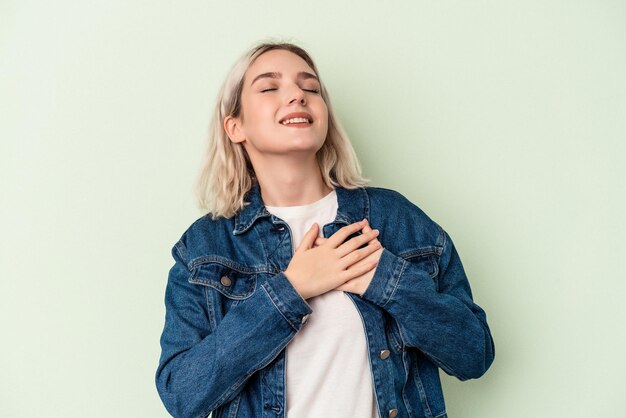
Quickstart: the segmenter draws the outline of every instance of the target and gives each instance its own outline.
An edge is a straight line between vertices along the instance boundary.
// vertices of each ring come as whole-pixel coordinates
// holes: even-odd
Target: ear
[[[243,142],[245,140],[245,136],[242,129],[241,124],[241,119],[228,115],[224,120],[223,125],[225,131],[232,142],[237,143]]]

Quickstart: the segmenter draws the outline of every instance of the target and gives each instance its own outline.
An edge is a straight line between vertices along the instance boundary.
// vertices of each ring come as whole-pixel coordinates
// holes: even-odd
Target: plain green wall
[[[622,1],[490,1],[316,2],[106,1],[3,1],[0,10],[0,392],[0,417],[166,417],[153,383],[164,315],[163,293],[171,260],[169,250],[188,225],[201,215],[193,199],[192,188],[218,87],[234,60],[257,40],[271,37],[298,42],[313,54],[372,185],[394,188],[410,198],[450,232],[460,252],[478,303],[486,309],[497,347],[496,363],[482,379],[462,383],[442,373],[451,418],[626,417],[625,249],[626,173],[626,3]]]

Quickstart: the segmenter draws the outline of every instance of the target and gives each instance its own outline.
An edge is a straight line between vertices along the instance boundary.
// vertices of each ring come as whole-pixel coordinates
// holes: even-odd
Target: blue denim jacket
[[[231,218],[213,221],[208,214],[194,222],[171,249],[175,263],[170,271],[165,292],[165,326],[160,340],[162,351],[156,375],[157,390],[167,410],[175,417],[206,417],[213,411],[213,417],[285,417],[286,397],[285,348],[314,312],[283,273],[293,254],[290,230],[287,223],[267,211],[261,198],[259,187],[256,182],[246,196],[248,205]],[[348,189],[337,187],[338,209],[336,219],[323,227],[323,237],[328,237],[344,226],[367,218],[372,227],[380,230],[379,237],[383,250],[372,281],[362,296],[348,292],[363,322],[377,406],[381,417],[447,418],[438,367],[461,380],[482,376],[494,360],[494,346],[484,311],[473,302],[471,290],[458,254],[449,235],[416,206],[396,191],[375,187]]]

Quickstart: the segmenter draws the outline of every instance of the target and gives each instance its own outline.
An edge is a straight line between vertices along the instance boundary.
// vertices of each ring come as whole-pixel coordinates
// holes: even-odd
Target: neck
[[[324,183],[317,160],[315,156],[306,160],[276,159],[268,163],[268,167],[254,167],[260,188],[262,199],[265,205],[278,207],[289,206],[299,206],[312,203],[324,197],[333,190]]]

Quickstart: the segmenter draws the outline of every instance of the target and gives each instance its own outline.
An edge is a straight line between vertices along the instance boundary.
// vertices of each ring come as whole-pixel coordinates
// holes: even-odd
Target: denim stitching
[[[231,290],[224,286],[220,284],[217,278],[213,278],[207,279],[194,277],[198,273],[194,273],[188,280],[189,283],[210,287],[218,291],[228,298],[232,300],[244,300],[250,297],[254,292],[257,286],[256,285],[257,280],[256,275],[249,277],[251,278],[241,279],[251,281],[252,285],[251,285],[249,290],[245,293],[240,294],[236,294]]]
[[[370,204],[370,197],[365,188],[362,188],[363,193],[361,193],[362,200],[363,204],[363,218],[368,218],[368,222],[369,222]]]
[[[265,206],[262,206],[251,218],[247,223],[242,225],[239,221],[239,215],[237,218],[237,224],[234,229],[233,234],[239,234],[244,232],[251,227],[254,222],[259,218],[264,217],[271,214],[266,210]]]
[[[222,394],[214,404],[209,408],[209,412],[214,409],[221,405],[226,398],[240,386],[244,384],[254,373],[263,368],[273,360],[284,349],[283,344],[285,347],[291,338],[290,336],[279,344],[279,348],[271,353],[258,363],[261,365],[254,370],[250,372],[246,373],[243,379],[241,379],[233,384],[229,389]],[[266,365],[263,363],[267,361]],[[266,360],[270,357],[269,361]],[[208,416],[208,413],[205,415]]]
[[[278,356],[287,345],[292,338],[293,337],[289,336],[285,340],[281,341],[277,348],[259,362],[259,365],[253,370],[247,373],[246,374],[246,379],[253,375],[253,374],[267,366],[270,363]]]
[[[297,331],[298,330],[296,326],[284,315],[282,311],[277,305],[274,301],[272,296],[268,290],[265,285],[265,283],[261,284],[261,285],[267,294],[270,300],[279,312],[291,326],[293,328]]]
[[[414,371],[416,382],[422,401],[426,407],[427,418],[433,418],[432,412],[429,405],[423,385],[419,371],[419,368],[417,360],[417,355],[413,352],[414,366]]]
[[[402,258],[408,259],[410,258],[433,254],[437,254],[437,247],[423,247],[425,248],[421,248],[405,251],[399,254]]]
[[[187,259],[187,255],[185,246],[182,241],[183,240],[178,240],[174,246],[175,249],[178,255],[183,261],[183,262],[188,263]],[[191,269],[187,266],[190,271]]]
[[[468,380],[468,378],[464,376],[464,375],[453,370],[452,368],[435,356],[429,353],[424,353],[426,354],[438,363],[439,363],[440,367],[446,371],[450,374],[457,377],[461,380]]]
[[[238,410],[239,405],[241,398],[241,393],[238,395],[231,402],[232,406],[229,408],[232,409],[229,414],[230,417],[232,418],[236,418],[236,417]]]
[[[224,400],[227,399],[230,394],[237,390],[237,388],[245,383],[249,377],[249,375],[247,375],[243,378],[236,382],[219,397],[214,404],[210,406],[211,407],[207,410],[210,412],[218,407],[223,404]],[[208,416],[208,413],[205,413],[205,416]]]
[[[199,257],[189,263],[189,268],[190,270],[200,265],[215,263],[216,264],[222,265],[231,269],[245,274],[266,273],[277,273],[279,270],[273,266],[267,266],[263,265],[252,267],[244,266],[225,257],[210,255]]]
[[[255,225],[254,231],[256,234],[258,238],[258,241],[260,244],[264,254],[264,259],[269,261],[270,259],[267,248],[266,248],[263,240],[261,237],[261,235],[258,230],[256,226]],[[270,266],[272,267],[271,270],[275,269],[274,268],[274,266]],[[272,271],[270,271],[270,273],[275,273]]]
[[[205,297],[207,305],[207,309],[209,317],[209,321],[210,331],[214,331],[217,325],[216,324],[213,299],[212,295],[209,294],[209,290],[207,287],[203,287],[205,295]]]
[[[435,256],[433,255],[429,256],[429,258],[432,265],[433,263],[433,269],[434,271],[432,275],[431,274],[431,279],[435,279],[439,274],[439,265],[438,261],[434,258]]]
[[[397,255],[407,261],[411,262],[410,259],[415,258],[428,257],[428,260],[431,262],[432,266],[433,273],[428,273],[431,279],[433,279],[437,276],[439,271],[439,267],[437,262],[433,261],[433,257],[438,256],[438,251],[430,249],[419,249],[399,254]]]
[[[405,405],[409,418],[415,417],[411,406],[410,400],[406,396],[406,390],[405,392],[406,382],[402,388],[401,392]],[[409,379],[410,375],[410,371],[407,367],[406,360],[405,362],[405,357],[409,355],[409,351],[403,351],[401,357],[405,374],[405,379]],[[394,320],[395,322],[395,317]]]
[[[402,347],[400,343],[395,336],[393,330],[393,325],[392,323],[389,327],[389,328],[388,332],[392,341],[392,343],[395,348],[397,352],[402,352]],[[395,318],[392,317],[392,319],[396,322]]]
[[[387,300],[383,303],[382,307],[385,307],[389,301],[393,298],[397,289],[398,288],[400,279],[404,271],[407,262],[403,259],[401,265],[399,274],[393,276],[395,280],[393,288],[390,294],[386,299]],[[394,271],[398,269],[398,267],[394,267]]]

